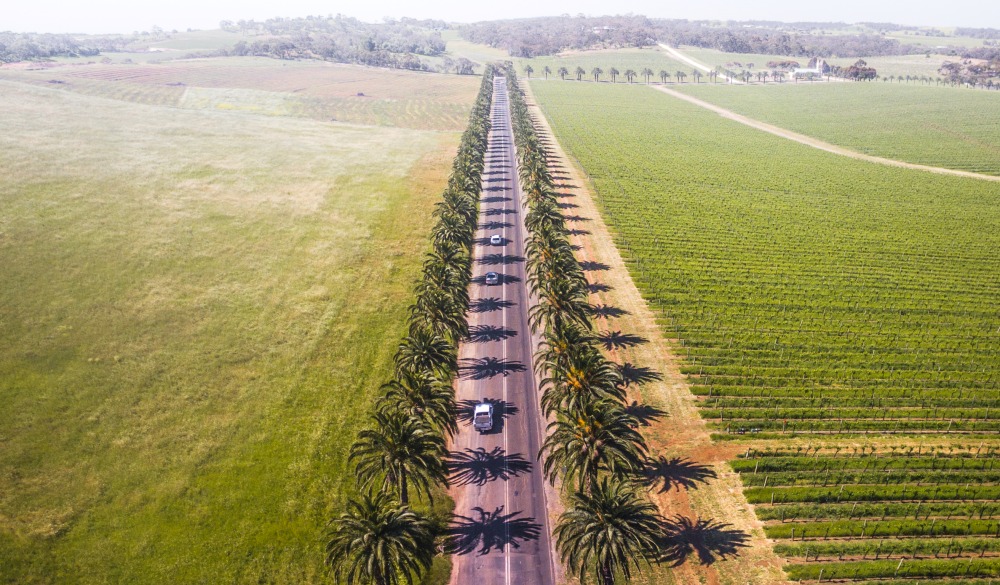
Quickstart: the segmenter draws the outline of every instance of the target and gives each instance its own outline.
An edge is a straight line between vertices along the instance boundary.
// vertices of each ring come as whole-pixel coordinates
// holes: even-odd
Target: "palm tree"
[[[526,74],[526,76],[530,79],[531,75],[534,71],[533,67],[529,64],[528,64],[524,66],[524,70]]]
[[[557,548],[564,563],[577,573],[582,583],[590,571],[594,572],[603,585],[614,585],[616,574],[620,572],[626,580],[631,579],[631,568],[639,569],[641,560],[656,549],[656,537],[663,532],[662,520],[653,504],[643,500],[627,483],[605,479],[590,493],[576,492],[570,496],[570,509],[561,515],[554,530]]]
[[[578,65],[575,71],[577,81],[581,81],[583,76],[587,73],[586,72],[584,68]]]
[[[617,68],[613,67],[612,66],[609,70],[609,74],[611,78],[611,82],[614,83],[616,82],[616,79],[620,72]]]
[[[326,549],[326,562],[333,570],[336,581],[352,585],[356,582],[378,585],[396,585],[403,582],[411,584],[430,568],[435,551],[434,535],[430,521],[402,505],[396,505],[388,493],[364,494],[360,501],[350,501],[346,512],[333,521]]]
[[[659,76],[661,80],[662,81],[660,82],[665,84],[670,77],[670,73],[664,70],[660,70],[659,72]]]
[[[696,83],[700,82],[700,81],[703,76],[703,74],[698,70],[693,70],[692,75]]]
[[[543,73],[545,77],[546,81],[547,79],[549,74],[553,73],[552,72],[551,68],[547,65],[543,67]]]
[[[428,426],[442,433],[447,433],[452,436],[457,432],[455,394],[451,384],[440,379],[428,371],[406,371],[382,386],[383,394],[379,400],[379,410],[392,409],[399,409],[412,416],[421,420]]]
[[[591,73],[594,78],[595,82],[599,82],[600,78],[600,77],[603,73],[602,69],[598,67],[594,67],[591,71]]]
[[[632,69],[627,69],[624,74],[629,84],[631,84],[637,75],[636,71]]]
[[[544,474],[553,484],[560,473],[566,483],[576,478],[578,490],[592,491],[597,482],[599,472],[606,471],[621,477],[641,471],[646,460],[647,448],[642,436],[636,429],[638,421],[626,412],[620,403],[604,400],[592,400],[581,404],[578,408],[557,414],[557,419],[547,426],[548,433],[539,453],[539,460],[544,454]]]
[[[561,79],[564,80],[569,73],[569,69],[564,66],[558,69],[558,73]]]
[[[585,352],[566,355],[566,364],[561,367],[547,367],[550,375],[542,380],[541,385],[544,389],[541,399],[541,406],[546,415],[556,411],[575,411],[587,403],[599,400],[624,401],[623,379],[620,369],[598,352]]]
[[[457,368],[457,358],[453,344],[449,343],[445,338],[424,327],[417,326],[410,329],[409,333],[400,344],[395,357],[395,371],[397,376],[401,376],[408,372],[428,371],[436,375],[439,379],[448,380]]]
[[[677,78],[678,82],[683,83],[684,78],[686,78],[687,74],[682,71],[678,70],[675,74],[676,78]]]
[[[647,67],[643,69],[641,73],[646,78],[646,82],[648,86],[650,82],[650,78],[654,75],[654,73],[652,69]]]
[[[409,483],[430,497],[430,482],[447,485],[446,469],[443,461],[447,452],[444,438],[418,419],[400,410],[380,410],[373,415],[374,428],[360,431],[350,451],[349,460],[356,461],[358,481],[365,487],[379,477],[383,477],[383,487],[392,486],[398,492],[401,505],[409,505]]]

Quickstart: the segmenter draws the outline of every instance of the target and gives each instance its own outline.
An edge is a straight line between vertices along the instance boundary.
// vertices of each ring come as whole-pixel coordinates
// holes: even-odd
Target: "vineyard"
[[[996,175],[1000,175],[1000,92],[946,90],[932,85],[875,83],[787,84],[779,91],[759,85],[748,87],[713,87],[708,84],[678,86],[685,92],[738,113],[867,154],[921,164]]]
[[[679,354],[705,417],[718,440],[737,441],[744,451],[732,464],[778,552],[790,560],[787,572],[795,580],[936,579],[950,576],[955,584],[994,578],[1000,566],[1000,469],[996,465],[1000,416],[1000,187],[993,183],[872,165],[827,154],[750,129],[635,85],[533,83],[533,90],[560,140],[587,171],[631,273]]]
[[[282,61],[248,58],[203,59],[144,64],[87,64],[25,71],[0,69],[0,79],[23,82],[95,96],[142,104],[228,111],[241,111],[268,115],[302,117],[325,121],[434,130],[460,130],[464,128],[478,84],[479,77],[435,74],[315,62]]]

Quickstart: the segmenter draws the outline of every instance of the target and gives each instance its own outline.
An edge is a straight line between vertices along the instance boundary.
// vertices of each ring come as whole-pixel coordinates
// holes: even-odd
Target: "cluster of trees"
[[[0,63],[49,59],[56,57],[84,57],[97,56],[104,52],[124,51],[138,39],[134,36],[88,36],[81,39],[67,34],[47,34],[0,32]]]
[[[396,354],[394,378],[384,385],[369,427],[359,433],[349,455],[356,465],[358,484],[365,491],[333,522],[325,557],[340,582],[370,582],[381,585],[409,582],[429,569],[442,533],[440,524],[410,507],[410,490],[431,499],[432,486],[447,486],[445,462],[446,440],[457,431],[457,409],[452,381],[457,371],[457,345],[468,333],[467,316],[473,240],[478,221],[480,188],[489,131],[493,74],[488,68],[472,112],[468,128],[463,135],[443,197],[434,210],[437,220],[432,233],[432,249],[423,265],[423,277],[415,287],[416,299],[410,310],[409,329]]]
[[[990,60],[966,59],[959,61],[945,61],[938,71],[943,77],[945,82],[966,84],[990,88],[1000,85],[1000,55]]]
[[[602,355],[592,329],[588,282],[568,240],[569,230],[559,207],[555,185],[548,169],[545,149],[537,135],[511,64],[506,67],[521,186],[528,210],[524,220],[530,235],[526,247],[528,282],[538,302],[529,310],[529,322],[534,331],[542,330],[544,339],[534,359],[536,370],[543,377],[541,407],[552,419],[538,457],[544,458],[543,471],[550,483],[559,479],[570,492],[568,510],[559,517],[554,533],[561,558],[583,580],[592,571],[604,585],[612,585],[619,574],[629,579],[633,570],[657,550],[657,538],[663,531],[663,522],[654,504],[645,499],[634,480],[647,464],[647,445],[637,429],[638,421],[626,411],[623,375],[618,366]]]
[[[261,22],[241,20],[237,22],[223,21],[219,26],[225,30],[241,33],[249,39],[239,41],[225,53],[232,55],[248,55],[272,57],[282,59],[312,58],[382,67],[427,70],[431,67],[419,56],[438,56],[445,52],[445,43],[438,30],[443,23],[419,21],[408,19],[377,24],[365,23],[353,18],[338,15],[333,17],[311,16],[304,18],[276,18]]]
[[[737,53],[758,53],[793,56],[856,57],[925,53],[927,48],[872,34],[836,35],[823,36],[790,31],[788,26],[777,23],[756,24],[748,27],[738,22],[722,24],[708,21],[650,19],[642,16],[587,17],[581,15],[484,22],[463,27],[460,32],[467,40],[505,49],[514,57],[530,57],[553,54],[562,50],[602,47],[644,47],[660,42],[676,45],[689,45]]]

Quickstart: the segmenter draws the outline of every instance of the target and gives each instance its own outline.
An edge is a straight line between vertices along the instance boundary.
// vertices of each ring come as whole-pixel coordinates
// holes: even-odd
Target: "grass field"
[[[744,87],[704,84],[687,84],[675,86],[687,93],[744,115],[867,154],[922,164],[997,175],[1000,171],[1000,92],[970,91],[945,91],[932,86],[877,83],[812,84],[808,83]]]
[[[344,457],[387,370],[403,327],[431,220],[431,211],[449,171],[457,134],[388,127],[358,127],[238,112],[150,106],[0,80],[0,166],[0,256],[4,286],[0,288],[0,494],[0,583],[324,583],[322,544],[326,524],[355,484]]]
[[[431,130],[462,131],[478,86],[478,77],[379,69],[311,61],[280,61],[262,58],[239,57],[172,61],[150,64],[89,64],[30,70],[0,69],[0,78],[57,88],[84,94],[144,104],[218,110],[238,110],[267,115],[306,117],[319,120]]]
[[[992,548],[980,542],[1000,530],[993,507],[1000,485],[992,464],[998,450],[1000,383],[1000,256],[1000,187],[991,182],[947,177],[849,160],[760,133],[639,85],[534,83],[532,87],[561,142],[593,179],[603,210],[633,276],[682,359],[705,418],[719,441],[737,440],[745,454],[732,463],[768,534],[791,546],[778,549],[790,560],[789,575],[796,579],[991,577],[997,573]],[[911,547],[896,547],[886,562],[882,541],[907,537]]]

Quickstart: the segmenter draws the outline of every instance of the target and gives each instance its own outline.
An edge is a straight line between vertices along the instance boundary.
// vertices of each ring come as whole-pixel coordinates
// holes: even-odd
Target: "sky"
[[[155,25],[167,30],[216,29],[220,20],[265,19],[279,16],[294,17],[313,15],[341,14],[372,22],[388,17],[430,18],[460,22],[568,14],[575,15],[640,14],[652,17],[725,20],[747,20],[877,22],[930,26],[963,26],[1000,28],[1000,0],[836,0],[828,1],[788,0],[609,0],[507,0],[501,3],[476,0],[435,0],[431,2],[415,2],[411,0],[283,0],[279,2],[258,0],[13,0],[0,13],[0,31],[71,33],[126,33],[149,30]]]

